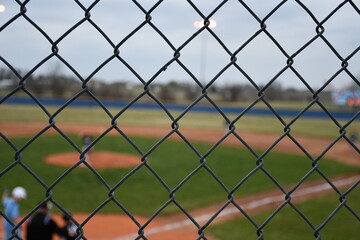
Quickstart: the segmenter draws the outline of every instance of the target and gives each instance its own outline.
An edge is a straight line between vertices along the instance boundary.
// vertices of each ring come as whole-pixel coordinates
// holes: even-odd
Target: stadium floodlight
[[[200,28],[204,26],[204,21],[195,21],[194,23],[194,27],[199,29]],[[215,28],[217,24],[215,20],[210,20],[210,23],[208,27],[211,28]]]
[[[5,5],[0,4],[0,13],[1,13],[5,12],[6,8]]]

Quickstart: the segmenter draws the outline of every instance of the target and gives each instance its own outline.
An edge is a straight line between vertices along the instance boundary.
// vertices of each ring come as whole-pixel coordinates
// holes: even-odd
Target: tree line
[[[67,76],[63,74],[55,67],[49,74],[31,75],[24,81],[26,89],[36,96],[41,97],[66,98],[73,96],[83,90],[83,82],[76,78]],[[203,94],[203,89],[194,83],[184,82],[176,80],[170,80],[165,83],[157,83],[154,81],[150,86],[150,90],[152,94],[162,101],[175,103],[180,102],[193,101]],[[143,85],[124,80],[109,83],[98,79],[91,79],[86,85],[90,93],[102,99],[111,100],[122,100],[133,99],[144,91]],[[249,84],[238,84],[234,83],[223,85],[215,83],[206,89],[206,94],[213,99],[226,102],[253,101],[259,96],[259,90]],[[283,88],[280,83],[275,82],[263,91],[264,97],[270,101],[307,101],[312,99],[312,94],[307,90],[292,88]],[[6,91],[16,88],[19,84],[19,79],[10,69],[0,68],[0,94],[3,95]],[[330,101],[330,93],[325,91],[321,93],[323,101]],[[89,97],[89,95],[84,93],[83,98]],[[349,88],[360,87],[351,85]],[[262,89],[263,85],[257,88]]]

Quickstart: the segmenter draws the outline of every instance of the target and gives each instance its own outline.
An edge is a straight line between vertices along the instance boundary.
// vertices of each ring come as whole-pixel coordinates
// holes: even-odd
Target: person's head
[[[49,210],[48,202],[45,202],[41,204],[39,210],[41,212],[45,214],[47,214]]]
[[[26,199],[27,195],[25,188],[18,186],[13,189],[12,194],[13,199],[17,200],[18,201],[24,199]]]
[[[70,222],[70,218],[69,215],[65,214],[63,214],[62,217],[65,222]]]

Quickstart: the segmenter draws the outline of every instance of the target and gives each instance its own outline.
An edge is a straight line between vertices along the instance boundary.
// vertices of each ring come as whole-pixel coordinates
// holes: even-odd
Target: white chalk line
[[[190,219],[185,220],[167,224],[157,227],[146,229],[146,235],[150,235],[162,232],[174,230],[193,225],[193,223]],[[284,194],[274,196],[270,197],[266,197],[262,199],[254,201],[241,205],[241,207],[244,211],[267,205],[276,202],[281,202],[285,201]],[[326,190],[333,188],[327,183],[323,183],[325,184],[321,184],[300,189],[291,194],[292,197],[299,197],[314,193],[320,192]],[[333,181],[332,183],[338,188],[352,184],[356,182],[359,178],[359,176],[353,176],[347,178]],[[239,210],[235,207],[230,207],[225,209],[220,213],[218,214],[217,218],[227,216],[233,214],[239,213]],[[194,217],[195,221],[200,224],[205,223],[215,214],[209,213]],[[138,233],[133,233],[127,235],[115,238],[115,240],[129,240],[134,239],[138,237]]]

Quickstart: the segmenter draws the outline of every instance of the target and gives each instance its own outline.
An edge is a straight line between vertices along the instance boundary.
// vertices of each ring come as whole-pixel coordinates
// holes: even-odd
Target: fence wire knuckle
[[[82,14],[55,38],[32,16],[33,0],[15,0],[11,3],[17,8],[16,13],[5,21],[0,18],[0,37],[6,36],[6,31],[21,21],[28,25],[46,41],[47,53],[28,70],[20,70],[5,56],[0,56],[0,66],[10,72],[16,84],[7,90],[0,89],[0,107],[18,95],[26,96],[47,120],[19,146],[17,142],[6,130],[0,129],[0,143],[7,147],[12,160],[0,159],[6,163],[0,170],[0,179],[5,181],[13,170],[19,168],[28,175],[41,190],[42,200],[25,213],[19,223],[12,220],[2,208],[0,212],[2,219],[13,227],[9,240],[21,238],[19,233],[33,214],[37,212],[44,203],[52,203],[60,213],[69,217],[76,227],[77,239],[88,239],[86,226],[107,207],[115,206],[137,229],[125,238],[119,237],[113,239],[152,239],[152,234],[159,232],[151,226],[165,213],[167,208],[175,206],[184,220],[176,224],[192,227],[198,240],[212,239],[207,230],[221,220],[228,208],[241,215],[253,228],[253,238],[263,240],[267,238],[267,227],[287,208],[295,212],[311,231],[315,239],[323,239],[323,231],[341,211],[347,211],[353,217],[350,221],[360,224],[360,211],[351,205],[352,193],[359,190],[360,179],[354,181],[345,188],[338,185],[322,168],[325,156],[341,142],[345,142],[350,150],[360,155],[359,145],[349,137],[351,126],[357,124],[360,114],[359,109],[345,121],[340,120],[328,106],[324,104],[322,95],[343,73],[351,80],[355,87],[360,88],[360,81],[350,66],[360,51],[360,46],[344,54],[331,39],[328,34],[328,29],[336,15],[346,7],[360,15],[359,5],[351,0],[341,1],[321,19],[309,5],[299,0],[291,1],[286,0],[280,1],[262,16],[250,6],[250,1],[220,1],[209,11],[203,11],[200,3],[189,0],[182,2],[200,19],[201,25],[179,43],[175,44],[167,32],[156,23],[158,14],[168,1],[155,1],[149,9],[140,1],[128,1],[141,15],[134,28],[129,30],[120,40],[114,40],[96,19],[96,11],[101,5],[100,0],[96,0],[87,5],[79,0],[74,0],[73,7]],[[57,189],[82,167],[99,182],[104,193],[100,202],[82,221],[72,216],[67,206],[57,199]],[[27,151],[49,134],[60,136],[62,141],[77,154],[77,161],[50,181],[43,179],[27,159]],[[76,90],[53,111],[29,83],[39,71],[54,60],[60,62],[76,81]],[[99,130],[96,137],[86,146],[81,146],[76,138],[63,127],[61,117],[73,104],[82,99],[90,100],[108,121],[106,127]],[[91,28],[110,50],[107,57],[102,58],[86,77],[65,54],[66,42],[75,32],[85,25]],[[121,137],[123,143],[139,156],[138,164],[119,174],[111,180],[91,164],[89,154],[111,135]],[[111,109],[93,86],[99,73],[105,70],[114,60],[131,74],[141,89],[126,100],[123,106]],[[122,121],[140,102],[153,101],[166,123],[165,132],[146,148],[137,138],[127,131],[126,125]],[[143,76],[138,68],[126,55],[127,44],[146,28],[150,30],[170,53],[167,59],[161,62],[149,76]],[[272,29],[272,19],[291,2],[312,23],[312,36],[306,39],[291,53]],[[121,188],[144,171],[164,193],[165,199],[143,220],[127,206],[122,197],[128,193]],[[337,204],[320,224],[312,221],[307,212],[297,205],[297,194],[315,175],[337,196]],[[256,25],[256,29],[245,39],[238,42],[236,47],[230,47],[220,33],[211,27],[212,18],[222,14],[221,10],[232,3],[238,5]],[[306,144],[297,138],[295,127],[315,106],[338,131],[338,135],[314,155]],[[261,85],[245,66],[250,62],[242,53],[261,36],[265,37],[281,57],[284,64]],[[152,162],[156,152],[161,151],[173,139],[184,145],[193,156],[195,164],[177,183],[170,182]],[[203,149],[191,137],[183,123],[202,102],[206,102],[225,125],[223,133]],[[241,111],[231,114],[211,94],[229,69],[234,69],[254,92],[254,96]],[[192,183],[203,172],[223,196],[223,201],[214,206],[211,213],[198,217],[182,201],[180,196],[185,186]],[[219,62],[216,72],[204,80],[195,74],[186,59],[186,50],[205,33],[227,58],[225,63]],[[297,113],[290,117],[284,117],[280,109],[276,107],[268,93],[286,73],[293,74],[309,94],[309,99]],[[162,99],[157,92],[158,82],[174,66],[180,68],[192,82],[195,94],[189,103],[175,114],[166,99]],[[339,63],[319,88],[314,89],[297,64],[314,42],[320,42]],[[241,161],[252,161],[253,168],[237,178],[235,183],[229,186],[213,164],[212,158],[221,147],[231,140],[248,152],[251,160],[241,156]],[[281,126],[280,133],[260,152],[247,137],[241,125],[260,103]],[[272,162],[271,156],[284,141],[289,141],[309,164],[297,181],[288,186],[268,167]],[[267,212],[265,220],[259,222],[246,201],[236,195],[257,175],[261,175],[280,195],[279,199],[273,200],[273,208]],[[144,119],[147,125],[151,128],[151,120]],[[153,196],[143,196],[144,201]]]

